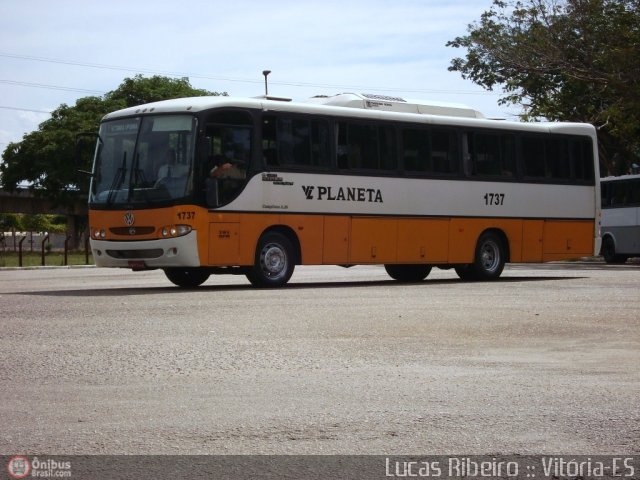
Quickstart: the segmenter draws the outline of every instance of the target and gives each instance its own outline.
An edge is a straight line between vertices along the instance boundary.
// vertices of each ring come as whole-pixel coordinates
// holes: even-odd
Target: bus
[[[602,210],[601,228],[602,248],[601,253],[607,263],[625,263],[629,257],[640,256],[640,175],[626,175],[617,177],[608,177],[601,179],[601,188]]]
[[[434,267],[453,268],[462,280],[492,280],[500,277],[506,262],[546,262],[596,255],[600,248],[599,225],[600,193],[595,129],[591,125],[572,123],[522,123],[485,119],[481,113],[463,105],[416,102],[399,97],[364,94],[341,94],[298,102],[271,98],[196,97],[162,101],[108,113],[101,122],[91,175],[89,202],[91,246],[96,266],[139,270],[162,269],[171,282],[182,287],[197,287],[214,274],[244,274],[255,287],[281,287],[288,282],[296,265],[383,265],[390,277],[401,282],[423,281]]]

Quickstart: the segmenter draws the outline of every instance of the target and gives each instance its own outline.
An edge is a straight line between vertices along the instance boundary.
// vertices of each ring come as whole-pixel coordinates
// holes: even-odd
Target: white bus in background
[[[607,263],[624,263],[629,257],[640,256],[640,175],[628,175],[617,177],[608,177],[601,179],[602,217],[601,224],[602,246],[602,254]]]

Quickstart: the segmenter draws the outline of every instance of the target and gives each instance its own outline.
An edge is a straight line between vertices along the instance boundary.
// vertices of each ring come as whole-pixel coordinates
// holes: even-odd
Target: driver
[[[218,155],[214,157],[215,166],[209,171],[209,176],[213,178],[228,179],[244,179],[246,175],[245,162],[234,158],[234,152],[232,148],[228,148],[224,153],[224,156]]]

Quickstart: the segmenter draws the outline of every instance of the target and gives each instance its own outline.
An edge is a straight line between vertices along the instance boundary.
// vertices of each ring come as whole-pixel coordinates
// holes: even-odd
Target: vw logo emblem
[[[132,226],[135,222],[135,218],[133,212],[129,211],[125,213],[124,217],[124,221],[127,226]]]

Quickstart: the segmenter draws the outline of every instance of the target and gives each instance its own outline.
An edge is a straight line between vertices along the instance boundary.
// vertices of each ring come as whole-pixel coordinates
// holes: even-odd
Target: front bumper
[[[139,268],[141,264],[148,268],[185,267],[197,267],[201,266],[198,252],[197,233],[195,230],[181,237],[154,240],[134,241],[115,241],[91,239],[90,244],[96,266],[101,267],[108,267]]]

